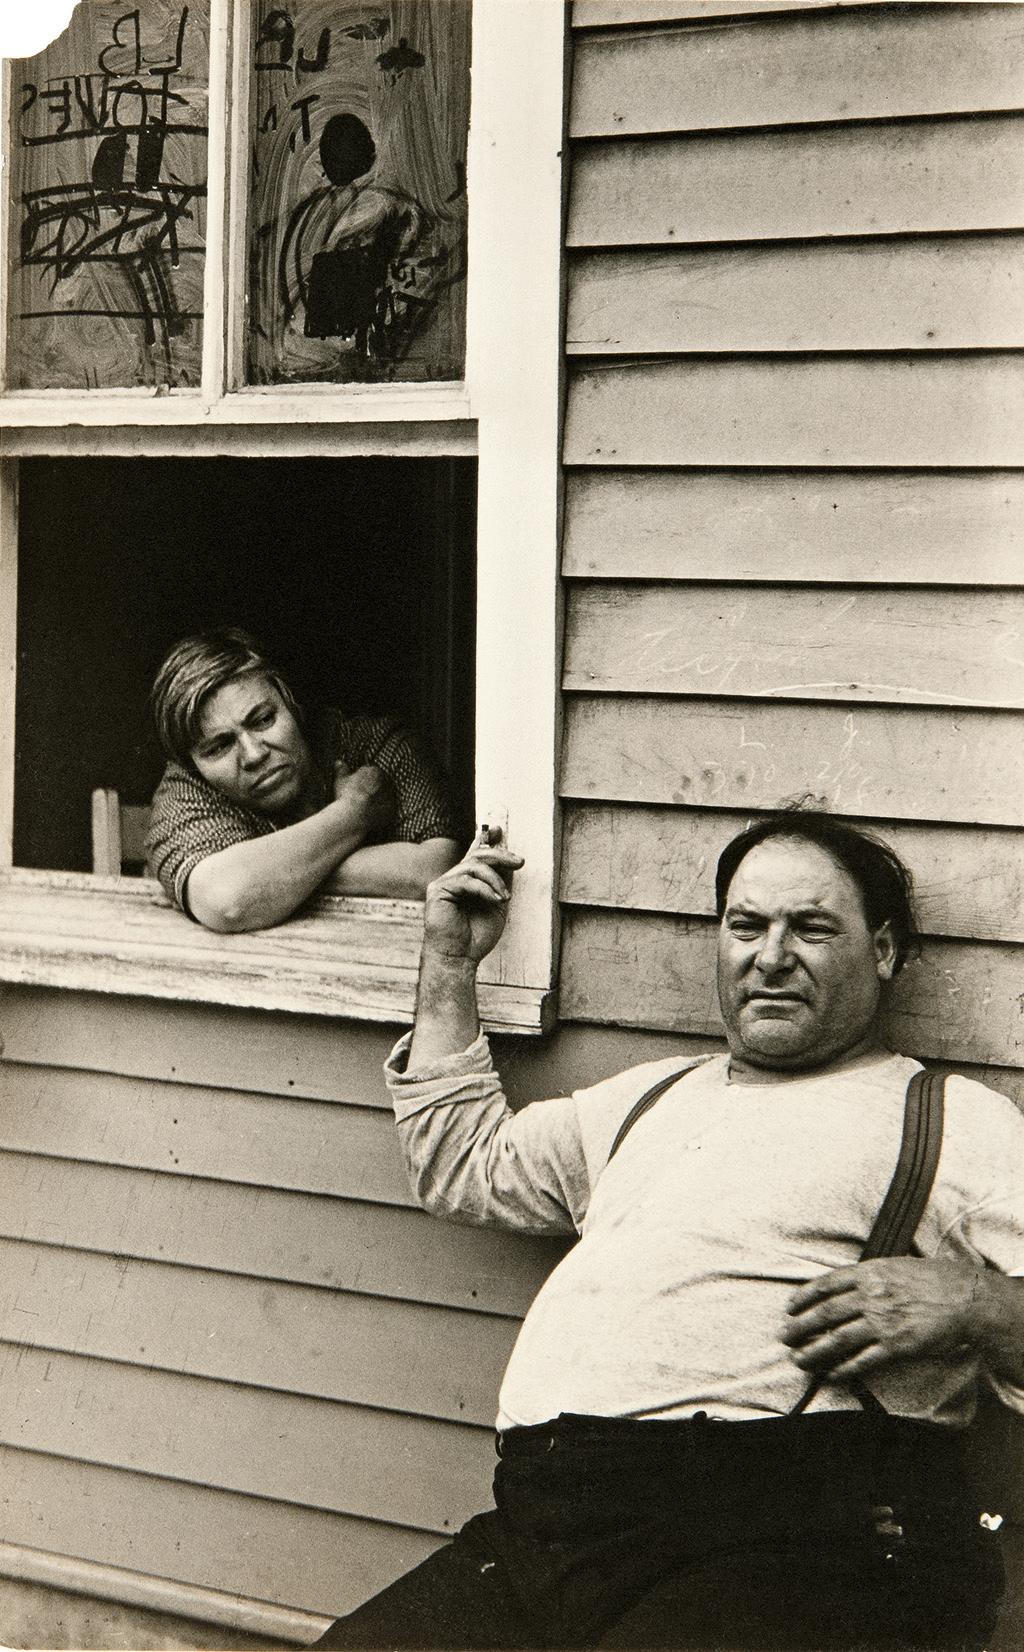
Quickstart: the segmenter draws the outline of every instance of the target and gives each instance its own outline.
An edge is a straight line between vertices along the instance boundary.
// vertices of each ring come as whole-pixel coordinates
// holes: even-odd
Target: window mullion
[[[229,82],[232,39],[231,0],[211,0],[208,101],[206,247],[204,278],[204,308],[202,378],[202,401],[207,408],[220,401],[225,391],[225,338],[230,310],[230,270],[227,229],[231,213],[228,195],[231,132]]]

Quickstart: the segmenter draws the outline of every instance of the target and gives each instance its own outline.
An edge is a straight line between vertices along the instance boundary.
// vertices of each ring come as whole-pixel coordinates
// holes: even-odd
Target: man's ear
[[[873,941],[876,957],[877,971],[880,981],[890,981],[895,974],[897,950],[890,921],[886,920],[874,933]]]

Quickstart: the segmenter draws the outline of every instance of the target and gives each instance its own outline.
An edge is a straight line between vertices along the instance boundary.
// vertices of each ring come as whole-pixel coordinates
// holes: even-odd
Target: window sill
[[[174,909],[154,880],[13,869],[0,873],[0,982],[5,982],[405,1024],[412,1021],[422,921],[420,902],[325,896],[309,904],[300,916],[272,929],[225,936],[205,930]],[[480,984],[481,1018],[489,1031],[538,1035],[549,1030],[554,998],[551,990]]]

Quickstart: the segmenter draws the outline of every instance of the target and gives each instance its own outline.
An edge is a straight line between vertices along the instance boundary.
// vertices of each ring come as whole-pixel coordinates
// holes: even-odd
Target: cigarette
[[[471,846],[472,849],[489,846],[490,836],[490,828],[488,822],[483,822],[479,826],[475,837]]]

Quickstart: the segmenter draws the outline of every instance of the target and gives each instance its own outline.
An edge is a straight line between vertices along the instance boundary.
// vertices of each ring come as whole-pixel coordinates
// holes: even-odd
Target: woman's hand
[[[351,773],[341,761],[334,764],[333,793],[335,802],[344,802],[352,808],[354,817],[362,827],[366,837],[384,841],[394,828],[397,817],[397,797],[391,781],[377,765],[367,764]]]

